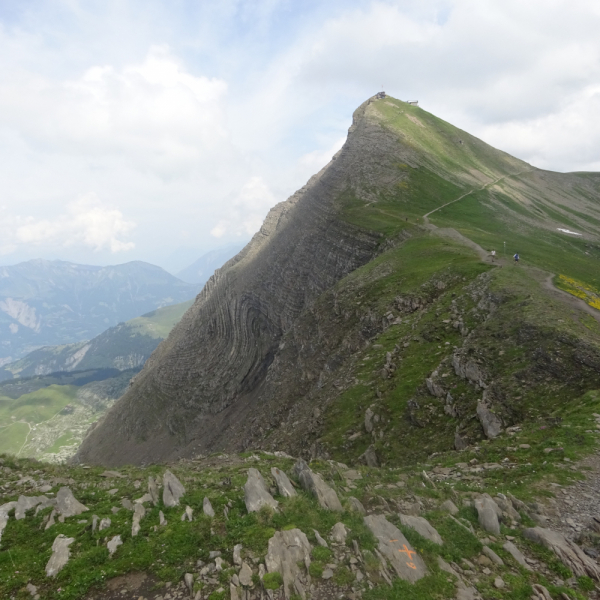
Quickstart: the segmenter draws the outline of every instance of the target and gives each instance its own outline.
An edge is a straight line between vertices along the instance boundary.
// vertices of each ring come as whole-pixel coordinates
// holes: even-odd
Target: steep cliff
[[[421,110],[392,99],[370,100],[356,110],[346,143],[332,162],[289,199],[274,208],[248,246],[214,275],[169,338],[161,343],[127,392],[83,442],[75,460],[112,465],[158,461],[218,449],[237,450],[248,447],[292,448],[312,455],[333,452],[343,436],[362,437],[357,430],[371,401],[387,402],[385,421],[423,426],[421,394],[436,367],[442,368],[467,341],[471,330],[483,324],[489,314],[472,299],[457,313],[451,298],[473,298],[493,284],[479,281],[494,265],[482,263],[482,243],[501,250],[502,241],[509,241],[509,252],[528,252],[533,263],[596,290],[593,267],[600,258],[600,178],[593,174],[556,174],[539,171]],[[444,412],[444,427],[468,434],[476,394],[490,383],[482,380],[463,392],[465,409]],[[586,342],[592,371],[583,378],[588,386],[600,385],[594,378],[598,333]],[[525,278],[526,293],[537,293],[539,286],[530,276]],[[577,228],[578,237],[566,239],[559,226]],[[365,450],[370,437],[363,437],[349,454]],[[497,292],[498,298],[517,298],[521,292]],[[415,340],[428,342],[417,352],[410,351]],[[411,366],[400,381],[400,360]],[[428,322],[445,314],[443,327]],[[510,318],[511,304],[506,301],[504,318]],[[502,290],[517,285],[505,280]],[[447,227],[438,231],[433,223]]]

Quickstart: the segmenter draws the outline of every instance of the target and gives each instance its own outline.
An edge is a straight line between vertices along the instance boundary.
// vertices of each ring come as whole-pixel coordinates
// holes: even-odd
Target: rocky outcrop
[[[437,531],[425,518],[416,516],[400,514],[400,521],[402,525],[413,529],[423,537],[439,545],[443,545],[443,540]]]
[[[499,516],[501,516],[502,512],[498,506],[490,496],[485,494],[475,500],[475,507],[478,513],[478,517],[479,525],[486,531],[493,534],[498,535],[500,534]]]
[[[324,508],[335,511],[341,512],[343,509],[340,501],[335,491],[323,481],[322,477],[318,474],[313,472],[303,460],[299,460],[294,466],[294,470],[299,480],[302,487],[316,497],[320,505]]]
[[[271,495],[268,490],[264,479],[259,471],[254,468],[248,469],[248,478],[244,486],[245,502],[248,512],[258,512],[264,505],[276,510],[279,504]]]
[[[310,557],[311,547],[305,534],[298,528],[285,531],[278,532],[268,541],[268,552],[265,558],[265,564],[269,573],[278,572],[282,576],[285,599],[289,600],[293,594],[298,594],[304,599],[310,584],[310,578],[308,571],[311,561]],[[304,565],[306,572],[299,566]]]
[[[180,502],[180,498],[185,494],[185,488],[177,478],[168,469],[163,476],[163,502],[166,507],[171,507],[178,506]]]
[[[279,494],[284,497],[293,497],[297,494],[293,487],[292,483],[284,472],[276,467],[271,467],[271,473],[275,480],[278,487]]]
[[[527,539],[538,543],[552,550],[554,553],[563,564],[573,571],[576,576],[588,576],[600,582],[600,568],[597,563],[585,554],[580,547],[565,538],[561,533],[548,529],[540,527],[525,529],[523,533]]]

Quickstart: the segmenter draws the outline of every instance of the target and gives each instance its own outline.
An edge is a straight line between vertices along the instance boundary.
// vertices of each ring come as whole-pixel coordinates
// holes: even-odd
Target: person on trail
[[[520,258],[518,253],[516,253],[513,258],[514,258],[515,263],[518,263]]]
[[[491,256],[492,262],[494,262],[496,254],[496,251],[495,250],[491,250]]]

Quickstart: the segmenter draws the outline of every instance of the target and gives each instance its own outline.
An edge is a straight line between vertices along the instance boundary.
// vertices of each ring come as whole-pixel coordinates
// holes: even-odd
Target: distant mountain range
[[[241,251],[245,244],[236,244],[211,251],[201,257],[189,266],[175,274],[178,278],[189,283],[204,285],[217,268],[219,268]]]
[[[69,344],[91,339],[110,327],[156,309],[193,299],[202,285],[186,283],[159,267],[140,261],[105,267],[82,265],[61,261],[48,261],[39,259],[0,268],[0,366],[17,360],[40,347]],[[69,355],[75,364],[84,357]],[[88,352],[82,343],[80,350],[83,356]]]
[[[18,361],[6,365],[0,372],[0,451],[59,462],[74,453],[87,429],[122,395],[150,355],[192,304],[193,299],[183,303],[162,308],[110,328],[92,340],[66,345],[38,349]]]

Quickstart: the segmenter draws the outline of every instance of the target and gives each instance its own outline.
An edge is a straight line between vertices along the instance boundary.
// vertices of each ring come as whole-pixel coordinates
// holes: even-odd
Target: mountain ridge
[[[415,305],[420,317],[409,325],[420,332],[422,322],[446,310],[459,326],[420,337],[429,345],[437,337],[466,348],[471,330],[485,332],[484,314],[505,318],[516,298],[533,284],[496,270],[488,277],[491,265],[480,263],[477,253],[456,241],[436,239],[423,223],[426,213],[440,226],[454,229],[485,248],[505,237],[511,250],[518,244],[533,264],[558,274],[567,263],[571,275],[588,286],[598,281],[590,267],[600,255],[600,179],[600,174],[556,174],[540,171],[422,110],[393,99],[379,100],[371,98],[355,111],[347,142],[326,167],[286,201],[273,208],[250,243],[211,278],[184,318],[152,355],[130,389],[84,441],[75,460],[106,464],[152,462],[214,450],[234,451],[250,447],[289,448],[305,456],[330,456],[334,450],[336,401],[347,392],[387,401],[400,429],[402,413],[408,422],[421,423],[424,418],[410,408],[411,395],[427,393],[425,382],[435,369],[430,357],[410,367],[406,385],[383,392],[372,374],[355,375],[357,354],[366,353],[377,337],[388,336],[391,322],[398,339],[409,345],[405,331]],[[478,295],[485,310],[472,306],[478,318],[467,328],[468,312],[452,312],[449,289],[471,307],[470,296]],[[455,428],[466,437],[480,435],[455,409],[447,413],[444,429]],[[407,363],[412,362],[398,343],[390,345],[384,369],[391,381],[395,354]],[[560,237],[557,225],[570,225],[582,228],[581,241]],[[597,365],[597,340],[577,325],[583,339],[589,339],[590,364]],[[473,411],[477,388],[464,391],[464,411]],[[368,297],[368,307],[351,308],[356,293]],[[497,285],[506,301],[485,299]],[[516,418],[515,408],[506,406],[502,417],[508,422]],[[590,371],[582,379],[592,388],[600,384]],[[511,382],[501,381],[496,392],[498,402]],[[382,437],[376,448],[381,455],[391,456]],[[382,289],[377,297],[364,287],[368,281]],[[350,428],[361,419],[359,411],[347,416]],[[293,414],[299,415],[292,438],[289,428]],[[364,436],[352,452],[366,449]],[[551,319],[561,309],[552,304]]]

